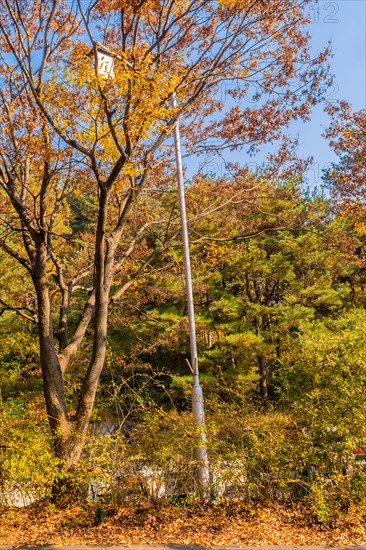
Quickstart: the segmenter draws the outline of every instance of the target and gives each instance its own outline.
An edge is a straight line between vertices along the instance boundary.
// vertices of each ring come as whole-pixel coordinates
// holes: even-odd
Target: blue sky
[[[335,79],[333,88],[329,90],[328,99],[335,101],[341,99],[349,101],[357,111],[366,108],[366,0],[320,0],[312,10],[312,17],[313,21],[310,27],[314,52],[321,50],[330,40],[332,44],[333,56],[330,62]],[[322,135],[329,124],[329,117],[324,111],[322,105],[314,109],[310,123],[296,122],[291,125],[290,134],[299,137],[298,155],[302,157],[312,156],[314,160],[313,164],[307,175],[308,184],[312,189],[321,186],[322,170],[337,159]],[[205,165],[205,160],[201,158],[201,172],[224,176],[225,170],[224,163],[219,160],[211,159]],[[248,158],[242,153],[230,155],[230,159],[253,167],[263,161],[268,150],[268,145],[255,158]],[[187,174],[188,176],[196,169],[195,162],[191,159]]]
[[[332,71],[335,77],[334,87],[329,92],[330,100],[344,99],[350,102],[355,110],[366,109],[366,0],[339,0],[333,1],[321,0],[317,10],[313,12],[314,21],[311,26],[314,50],[319,49],[329,40],[331,41],[334,55],[331,61]],[[308,176],[310,186],[316,186],[320,184],[321,170],[337,158],[321,135],[329,124],[329,118],[323,111],[322,107],[317,107],[313,113],[311,122],[304,124],[298,123],[292,127],[292,131],[299,134],[300,143],[299,152],[301,156],[313,155],[314,159],[314,164]]]

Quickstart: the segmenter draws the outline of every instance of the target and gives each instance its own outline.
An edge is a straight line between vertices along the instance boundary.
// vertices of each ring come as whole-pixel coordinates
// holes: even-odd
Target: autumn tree
[[[365,284],[365,278],[366,212],[365,207],[366,185],[366,114],[365,110],[355,112],[347,101],[341,101],[334,105],[330,104],[327,109],[331,117],[332,122],[325,134],[338,158],[325,172],[323,178],[324,184],[332,199],[332,214],[334,218],[334,229],[333,234],[335,246],[343,252],[343,264],[340,270],[340,276],[342,280],[347,281],[351,289],[351,301],[353,305],[364,305],[363,297]]]
[[[58,0],[0,0],[1,77],[0,116],[1,245],[4,251],[20,264],[31,279],[36,299],[32,304],[31,315],[38,325],[40,354],[46,407],[57,456],[71,466],[79,461],[105,359],[109,305],[118,300],[178,233],[169,220],[158,220],[155,212],[137,208],[139,198],[144,192],[156,192],[171,184],[172,160],[171,133],[179,116],[188,153],[227,148],[245,148],[253,151],[259,145],[281,137],[281,131],[295,118],[307,118],[311,108],[321,97],[326,75],[327,50],[312,59],[306,26],[308,1],[239,1],[177,0],[161,1],[63,2]],[[86,331],[93,333],[93,346],[74,412],[66,407],[64,371],[80,362]],[[105,79],[98,55],[98,41],[108,47],[114,58],[113,74]],[[160,223],[158,245],[134,255],[144,236]],[[226,102],[217,93],[221,82],[235,83]],[[257,90],[249,108],[246,99],[254,84]],[[83,220],[79,210],[88,203],[90,216]],[[29,315],[24,304],[16,303],[17,312]],[[178,108],[172,108],[173,93],[178,99]],[[6,307],[13,307],[8,298]]]
[[[325,181],[335,199],[355,209],[362,208],[364,202],[366,190],[366,110],[354,112],[350,104],[344,101],[342,101],[337,104],[328,106],[328,111],[332,118],[332,122],[325,135],[334,151],[339,157],[339,161],[333,163],[331,167],[325,172]]]
[[[250,398],[255,404],[263,405],[281,385],[281,369],[284,353],[289,356],[303,322],[332,317],[348,306],[350,291],[345,279],[347,255],[338,247],[339,223],[330,216],[330,203],[323,196],[309,196],[303,193],[300,183],[294,179],[282,181],[271,179],[268,174],[256,175],[240,170],[230,180],[215,180],[198,178],[186,193],[191,222],[192,259],[194,270],[195,308],[201,361],[205,387],[210,384],[212,393],[235,396],[237,400]],[[125,306],[137,335],[135,346],[141,357],[148,358],[155,366],[162,364],[162,357],[176,365],[185,337],[182,319],[185,307],[182,290],[182,277],[177,256],[179,249],[169,249],[163,261],[173,262],[172,267],[158,278],[153,273],[147,275],[133,301],[126,297]],[[160,338],[151,338],[159,326]],[[234,191],[235,200],[223,201],[226,196],[229,200]],[[169,347],[172,343],[174,351],[169,354]],[[215,202],[221,206],[214,210]],[[204,211],[210,205],[210,212]],[[152,342],[147,348],[145,342]]]

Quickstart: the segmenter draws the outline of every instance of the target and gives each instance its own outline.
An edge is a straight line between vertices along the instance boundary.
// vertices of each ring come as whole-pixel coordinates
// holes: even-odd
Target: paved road
[[[366,550],[366,546],[298,546],[300,545],[286,546],[279,545],[273,546],[262,546],[258,547],[250,546],[214,546],[210,547],[181,545],[177,544],[168,544],[166,545],[115,545],[117,546],[109,545],[66,546],[61,546],[45,545],[33,547],[29,546],[17,546],[15,550],[105,550],[189,550]],[[0,546],[0,550],[12,550],[13,547],[7,546]]]

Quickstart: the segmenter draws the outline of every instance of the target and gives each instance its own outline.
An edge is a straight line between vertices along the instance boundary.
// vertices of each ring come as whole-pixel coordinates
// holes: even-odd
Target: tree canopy
[[[355,455],[365,450],[364,358],[365,112],[354,112],[345,101],[327,108],[333,119],[326,135],[340,160],[324,173],[324,193],[305,192],[306,161],[296,158],[288,132],[291,122],[308,120],[313,106],[322,102],[331,81],[328,64],[329,47],[314,55],[308,29],[311,1],[209,0],[76,1],[0,0],[0,328],[2,335],[0,382],[3,427],[0,459],[9,488],[18,480],[53,494],[67,476],[106,472],[102,482],[114,491],[119,474],[126,487],[147,486],[141,472],[164,472],[166,484],[173,467],[176,485],[186,496],[192,494],[189,381],[185,360],[189,346],[179,214],[175,178],[173,133],[179,120],[187,172],[186,193],[198,341],[202,381],[207,396],[209,453],[216,481],[211,482],[211,492],[255,498],[270,494],[285,498],[311,497],[319,522],[352,501],[366,503],[363,477],[355,465]],[[226,177],[193,174],[196,158],[207,152],[220,156],[230,168]],[[271,152],[268,165],[253,171],[227,160],[232,150],[253,156],[263,144]],[[93,438],[91,431],[102,423],[120,426],[110,438]],[[33,462],[31,448],[45,450],[37,468]],[[228,490],[224,476],[227,469],[237,477]],[[26,454],[15,451],[27,445]]]

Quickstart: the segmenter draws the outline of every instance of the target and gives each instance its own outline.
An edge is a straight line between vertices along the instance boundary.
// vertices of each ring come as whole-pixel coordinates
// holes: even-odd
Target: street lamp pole
[[[191,363],[187,361],[193,376],[192,395],[192,408],[195,425],[197,429],[197,438],[194,456],[197,463],[197,479],[200,491],[206,501],[209,497],[209,470],[206,438],[203,393],[199,380],[198,360],[193,296],[188,231],[185,198],[180,135],[178,118],[174,127],[174,137],[175,153],[181,222],[181,234],[182,238],[185,272],[187,302],[189,326]],[[97,67],[97,72],[102,78],[114,77],[115,59],[119,59],[130,68],[130,63],[99,43],[95,43],[95,48]],[[172,99],[172,107],[177,109],[177,100],[175,92]]]
[[[193,376],[192,397],[192,408],[194,420],[198,433],[194,456],[197,463],[197,481],[204,496],[208,499],[209,475],[204,410],[203,392],[200,384],[199,375],[197,346],[192,281],[189,242],[186,209],[184,183],[179,122],[178,117],[174,129],[174,134],[175,156],[179,199],[181,223],[181,233],[183,248],[186,288],[187,305],[189,325],[190,349],[191,361],[189,365]],[[175,92],[172,101],[173,108],[177,108],[177,100]]]

